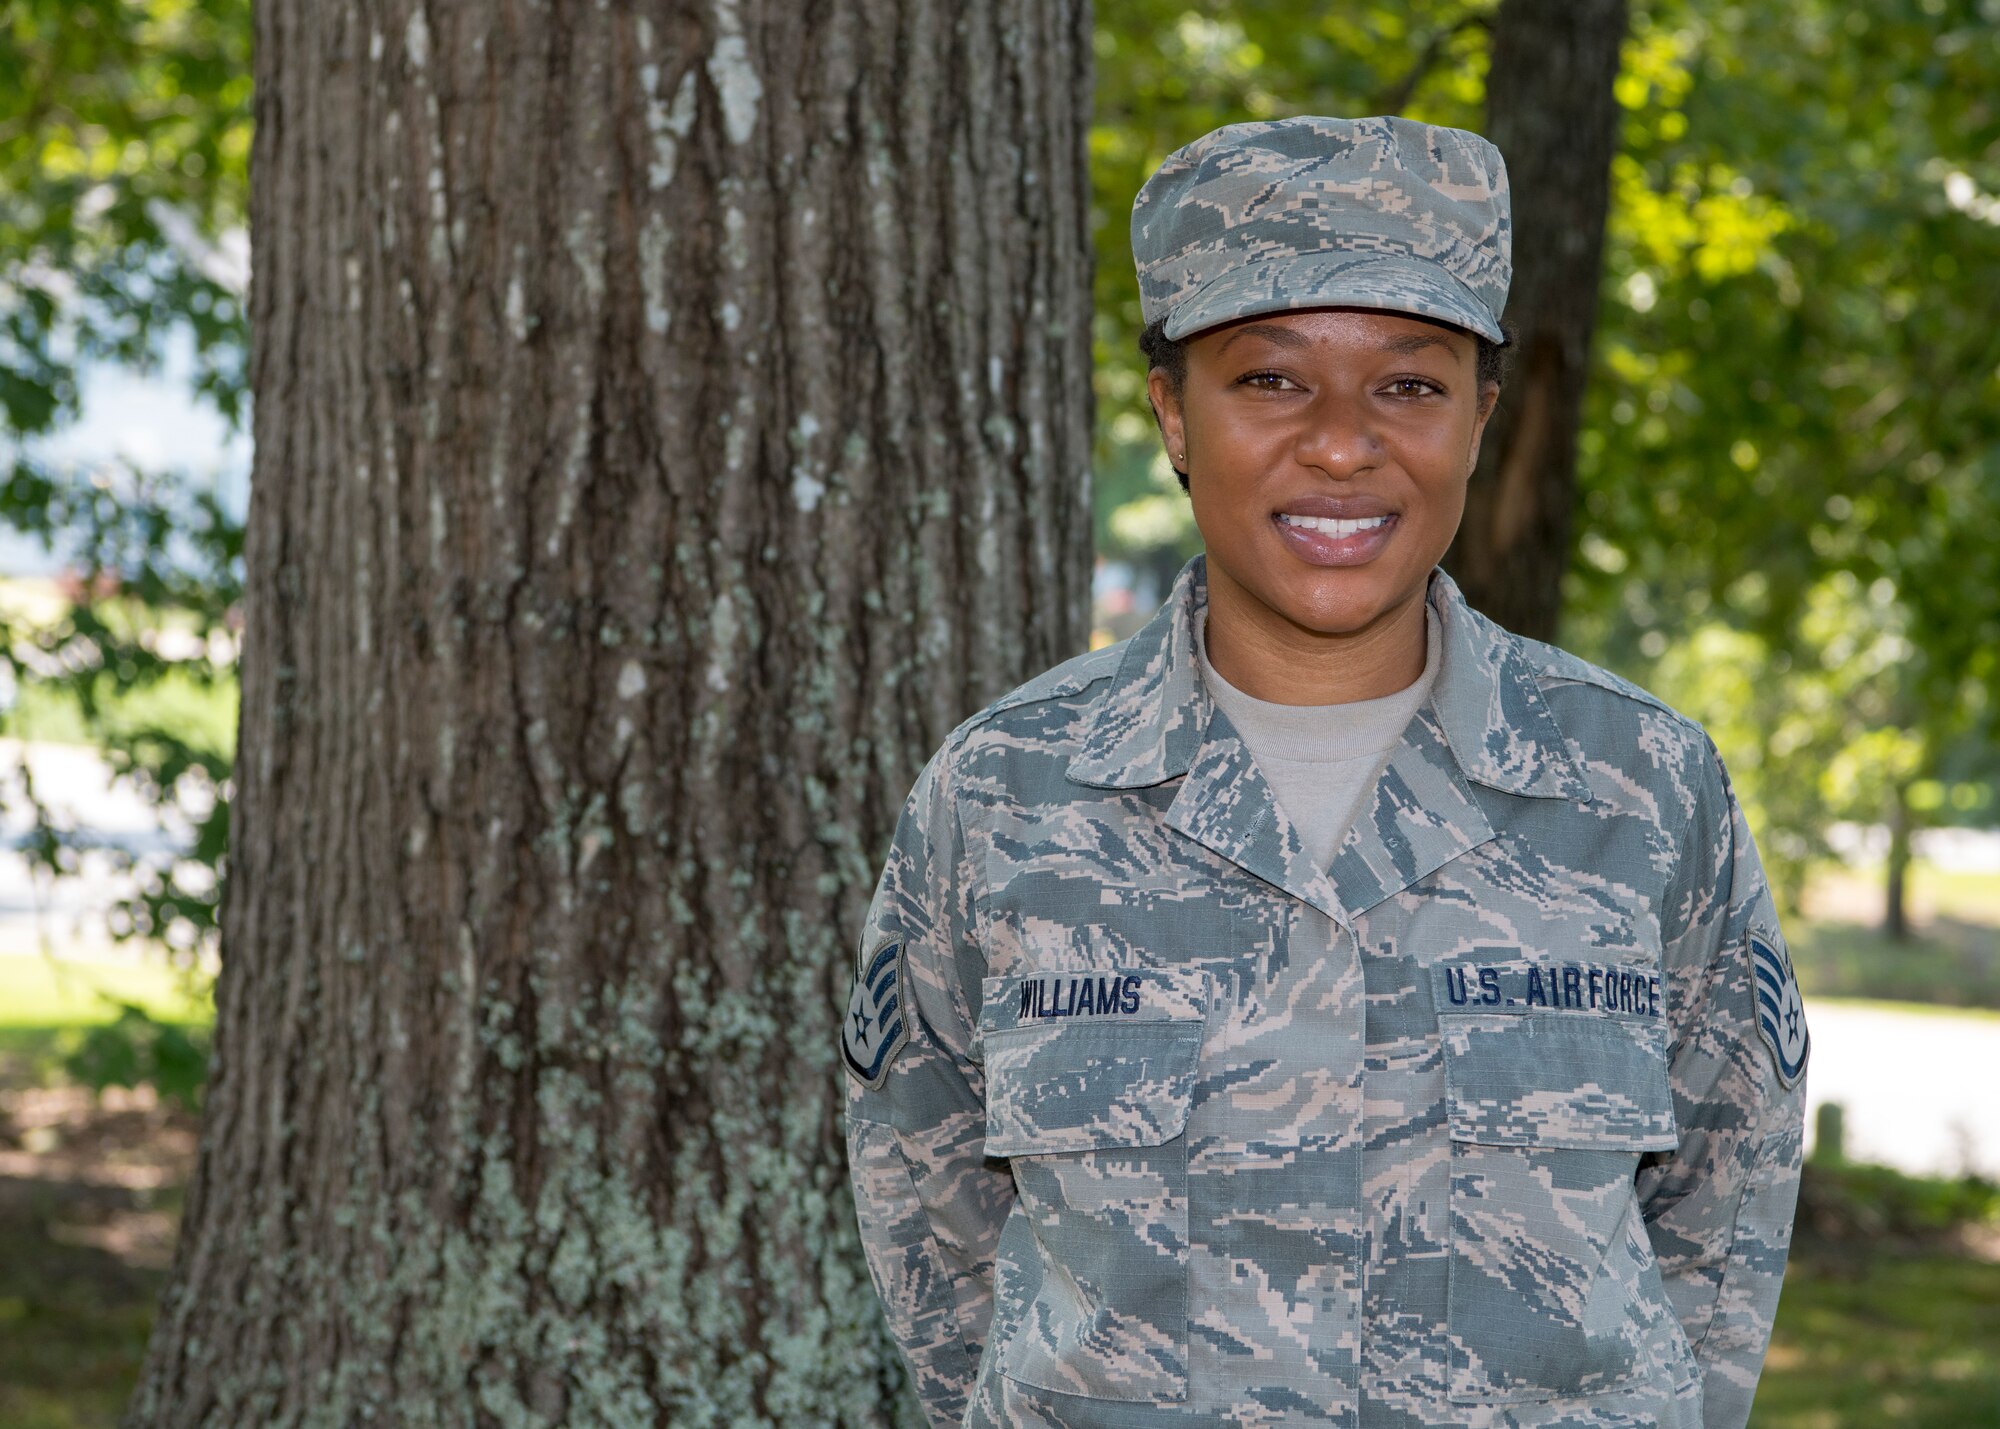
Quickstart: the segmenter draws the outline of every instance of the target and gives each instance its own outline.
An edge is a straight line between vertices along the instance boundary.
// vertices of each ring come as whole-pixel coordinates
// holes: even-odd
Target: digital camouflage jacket
[[[1473,610],[1440,568],[1427,594],[1443,625],[1441,671],[1330,868],[1315,867],[1237,734],[1200,684],[1191,635],[1206,598],[1204,557],[1193,558],[1158,615],[1129,640],[1074,658],[995,701],[952,731],[909,793],[860,940],[843,1041],[851,1179],[874,1282],[933,1426],[1698,1426],[1738,1429],[1746,1422],[1779,1295],[1800,1168],[1806,1038],[1796,983],[1756,851],[1715,748],[1702,730],[1636,687],[1553,647],[1507,633]]]

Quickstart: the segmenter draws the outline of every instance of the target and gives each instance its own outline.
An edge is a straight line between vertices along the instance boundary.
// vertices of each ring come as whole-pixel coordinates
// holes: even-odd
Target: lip
[[[1273,515],[1289,515],[1348,520],[1363,519],[1396,514],[1392,508],[1379,497],[1368,495],[1353,495],[1333,496],[1315,494],[1296,497],[1274,510]]]
[[[1345,567],[1361,565],[1373,560],[1385,549],[1401,522],[1395,513],[1380,509],[1365,511],[1342,511],[1298,510],[1295,504],[1284,509],[1284,514],[1320,516],[1349,520],[1381,515],[1388,517],[1381,525],[1341,537],[1289,524],[1279,519],[1281,513],[1275,512],[1270,517],[1271,524],[1293,554],[1308,564],[1321,567]]]

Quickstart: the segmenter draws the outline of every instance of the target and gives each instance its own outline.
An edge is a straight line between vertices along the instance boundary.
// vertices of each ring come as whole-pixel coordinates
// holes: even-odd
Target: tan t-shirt
[[[1326,705],[1290,705],[1255,698],[1229,684],[1209,663],[1205,646],[1205,612],[1195,626],[1198,670],[1213,698],[1233,723],[1286,814],[1299,829],[1305,847],[1320,867],[1327,868],[1406,726],[1426,701],[1440,665],[1441,631],[1435,613],[1425,604],[1427,651],[1423,673],[1406,689],[1374,699]]]

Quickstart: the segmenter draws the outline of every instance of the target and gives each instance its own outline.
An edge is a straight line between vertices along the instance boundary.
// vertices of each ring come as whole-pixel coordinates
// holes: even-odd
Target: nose
[[[1380,465],[1385,450],[1366,406],[1334,392],[1322,392],[1303,413],[1303,423],[1295,442],[1295,456],[1301,465],[1317,469],[1336,479],[1347,479]]]

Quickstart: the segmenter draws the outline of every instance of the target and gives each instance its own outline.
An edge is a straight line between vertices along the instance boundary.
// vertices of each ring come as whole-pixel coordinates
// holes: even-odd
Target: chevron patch
[[[886,1080],[891,1063],[907,1040],[902,982],[903,947],[900,941],[883,946],[864,964],[858,965],[842,1030],[842,1055],[849,1074],[870,1090],[879,1089]]]
[[[1759,1032],[1770,1049],[1782,1086],[1791,1089],[1805,1069],[1810,1046],[1801,994],[1788,952],[1752,933],[1749,942],[1755,980]]]

